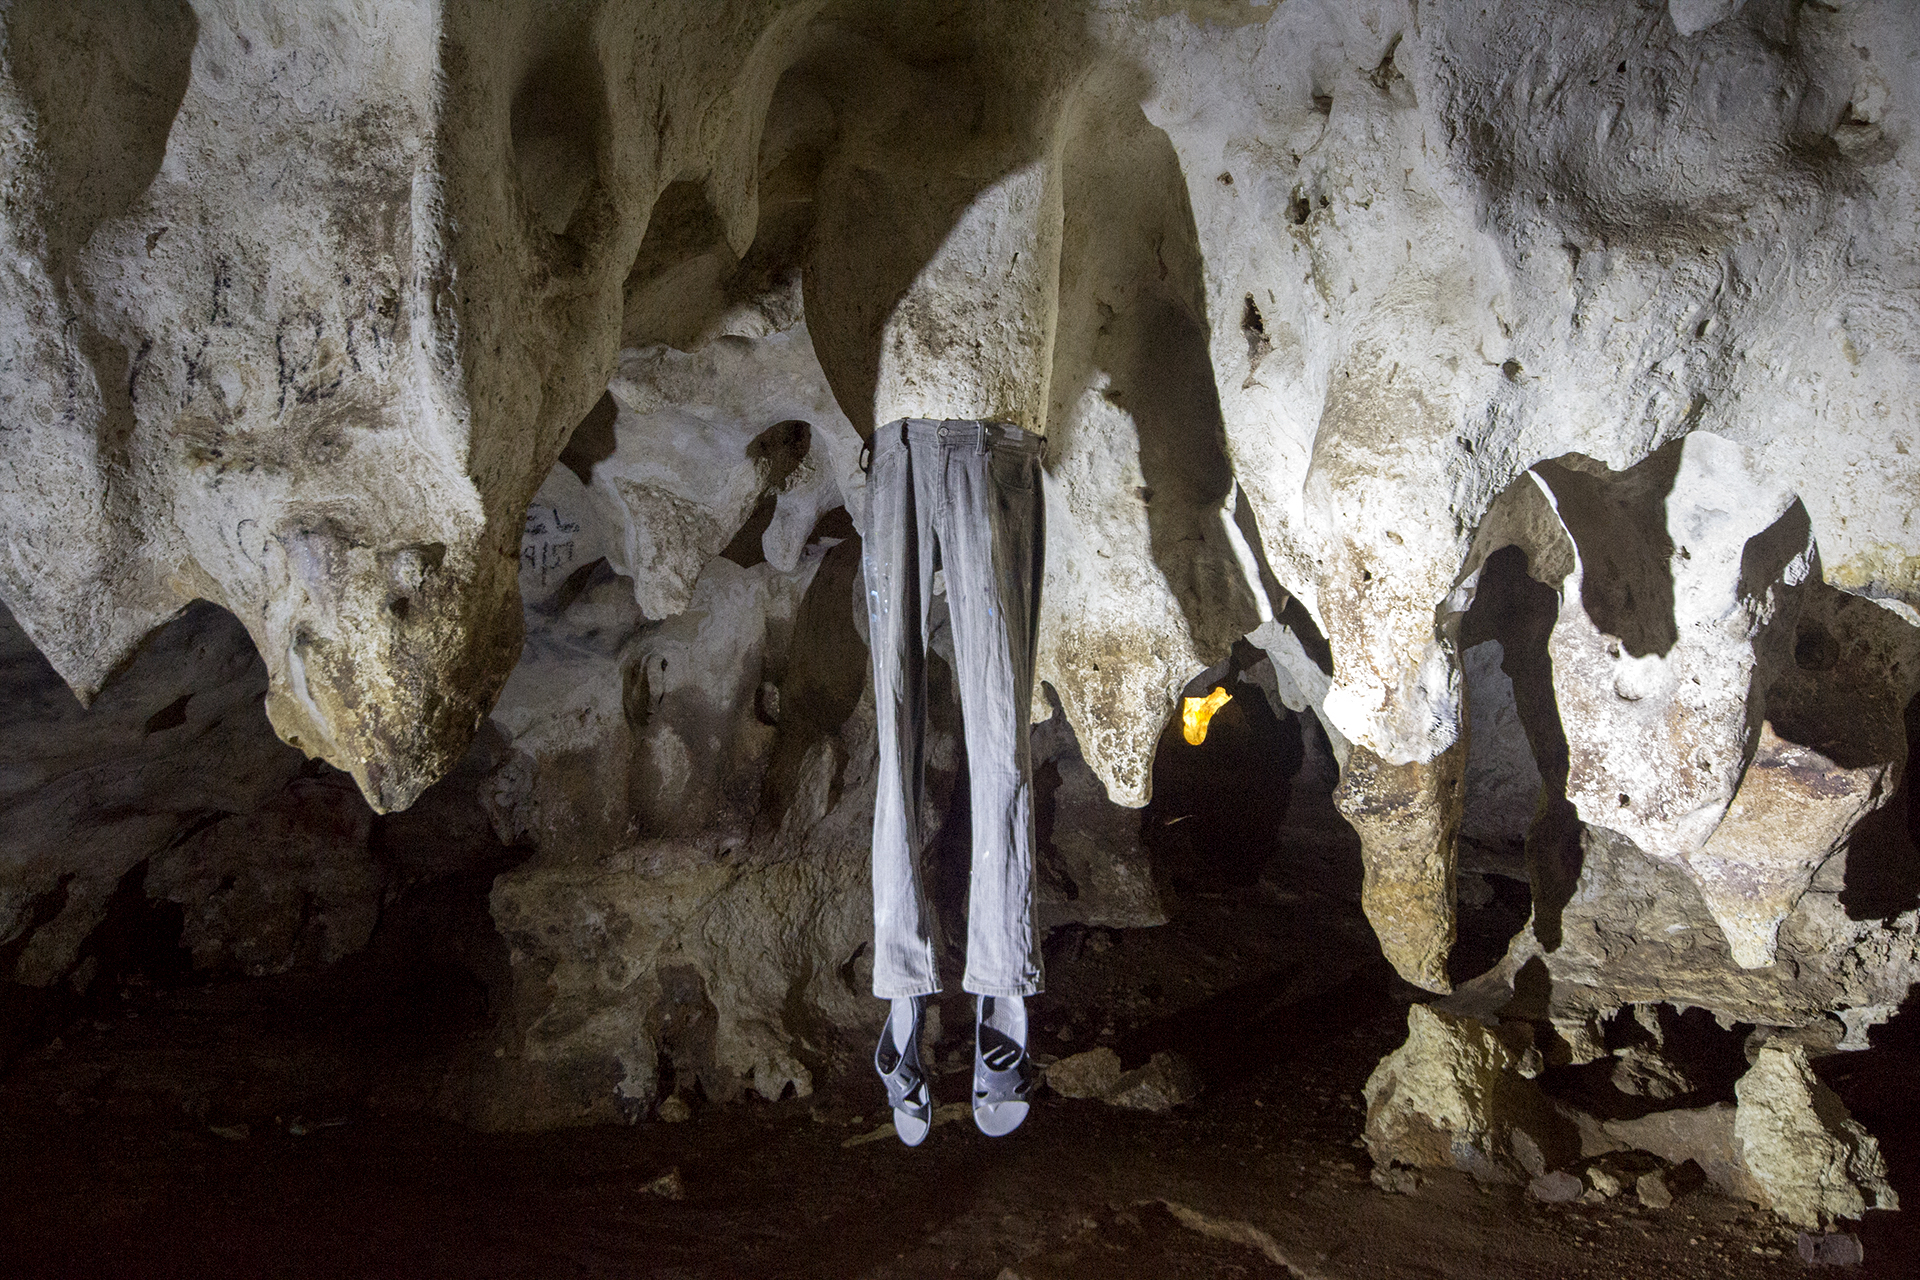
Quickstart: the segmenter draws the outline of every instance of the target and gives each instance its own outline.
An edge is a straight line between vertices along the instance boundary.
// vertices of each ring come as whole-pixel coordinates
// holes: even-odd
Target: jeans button
[[[938,427],[938,436],[943,439],[948,436],[948,429],[945,425]]]

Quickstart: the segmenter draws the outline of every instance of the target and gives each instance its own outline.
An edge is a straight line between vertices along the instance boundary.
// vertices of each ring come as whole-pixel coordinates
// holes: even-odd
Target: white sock
[[[924,997],[894,997],[891,1002],[890,1024],[897,1052],[906,1053],[914,1033],[917,1006]]]
[[[1024,1048],[1027,1042],[1028,1026],[1024,998],[1016,996],[1006,997],[982,997],[986,1024],[1002,1033]]]

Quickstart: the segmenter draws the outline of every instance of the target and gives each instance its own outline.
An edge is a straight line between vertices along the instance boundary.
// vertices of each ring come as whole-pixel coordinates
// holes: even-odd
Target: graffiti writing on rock
[[[580,531],[579,522],[564,517],[556,507],[535,504],[528,509],[525,521],[520,555],[522,573],[532,573],[542,591],[552,585],[553,580],[571,572],[576,562],[576,537]]]

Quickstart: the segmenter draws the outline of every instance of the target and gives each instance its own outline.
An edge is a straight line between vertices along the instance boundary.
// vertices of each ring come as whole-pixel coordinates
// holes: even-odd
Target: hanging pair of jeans
[[[919,869],[923,832],[927,644],[934,572],[944,570],[971,784],[972,855],[964,990],[978,995],[1025,996],[1040,992],[1042,977],[1034,910],[1032,796],[1029,715],[1042,555],[1041,438],[1015,427],[994,423],[908,419],[889,424],[874,435],[868,474],[869,522],[863,554],[878,727],[878,767],[872,862],[875,932],[874,994],[885,999],[939,992],[928,899]]]

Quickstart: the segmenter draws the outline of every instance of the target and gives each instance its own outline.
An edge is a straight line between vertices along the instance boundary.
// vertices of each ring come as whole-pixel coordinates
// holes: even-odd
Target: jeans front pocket
[[[989,460],[989,472],[996,487],[1004,491],[1031,492],[1036,486],[1039,467],[1037,454],[1024,450],[996,450],[991,453]]]

